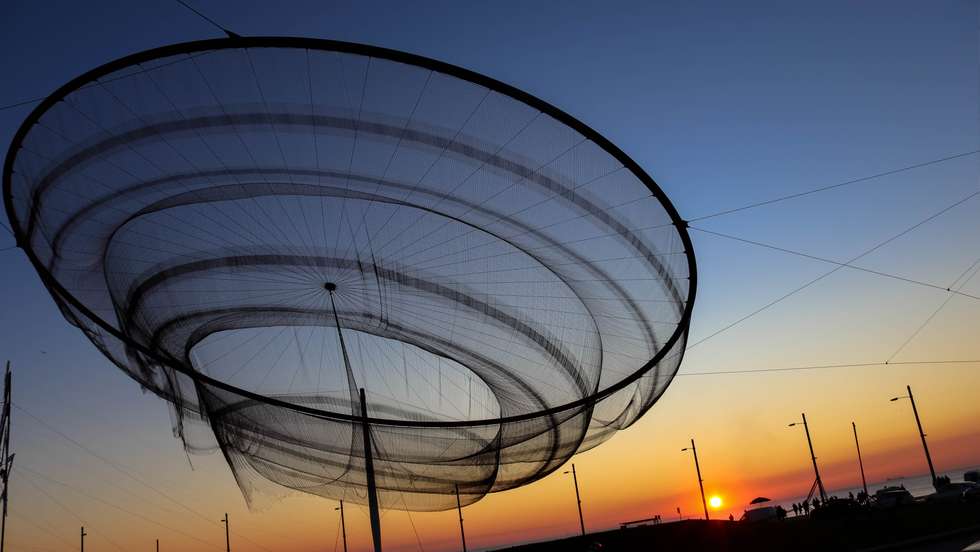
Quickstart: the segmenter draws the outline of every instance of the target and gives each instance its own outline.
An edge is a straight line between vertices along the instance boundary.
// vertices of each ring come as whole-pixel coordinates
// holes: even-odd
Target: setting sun
[[[709,498],[708,502],[711,508],[716,509],[722,506],[723,501],[720,497],[716,495]]]

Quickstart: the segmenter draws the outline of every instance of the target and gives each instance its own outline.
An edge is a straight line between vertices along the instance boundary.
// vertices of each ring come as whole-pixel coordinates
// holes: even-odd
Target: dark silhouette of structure
[[[340,517],[342,534],[343,546],[344,552],[348,552],[347,544],[346,525],[344,513],[344,501],[340,500],[339,507],[334,509],[340,511]]]
[[[439,61],[379,47],[307,38],[234,36],[155,48],[107,63],[62,86],[32,110],[13,138],[3,168],[3,200],[16,240],[67,319],[124,372],[173,406],[176,432],[191,451],[219,447],[248,501],[265,484],[366,504],[370,510],[375,551],[381,548],[380,508],[439,511],[470,505],[488,494],[527,485],[561,469],[577,452],[599,445],[652,408],[681,365],[697,288],[696,261],[687,225],[656,182],[629,156],[593,129],[545,101],[491,78]]]
[[[226,552],[230,552],[230,526],[227,512],[225,513],[224,518],[220,521],[224,524],[226,536]]]
[[[461,537],[462,548],[463,552],[467,552],[467,547],[464,527],[464,523],[461,504],[459,497],[459,488],[457,483],[456,487],[457,501],[457,506],[459,518],[460,531]]]
[[[860,471],[861,475],[863,494],[868,497],[868,490],[865,475],[862,456],[856,428],[856,424],[852,420],[852,428],[854,435],[855,442]]]
[[[580,529],[582,536],[586,534],[584,523],[584,519],[582,511],[582,506],[577,479],[574,462],[571,465],[571,470],[562,473],[567,474],[572,473],[575,492],[578,512],[580,523]]]
[[[87,535],[83,525],[80,529],[80,552],[84,552],[85,548],[85,538]]]
[[[904,398],[910,399],[915,420],[927,462],[934,488],[938,489],[939,485],[931,457],[926,440],[926,435],[923,430],[912,391],[910,385],[907,385],[907,395],[895,397],[889,400],[894,402]]]
[[[701,476],[695,442],[693,438],[691,438],[691,445],[690,450],[692,450],[695,464],[701,498],[704,512],[705,520],[709,520],[709,516],[703,485],[703,480]],[[688,447],[682,449],[682,451],[688,451]]]
[[[8,512],[9,490],[9,478],[13,467],[14,455],[10,449],[11,414],[12,396],[10,362],[7,360],[4,379],[2,414],[0,414],[0,502],[2,502],[2,512],[0,512],[0,552],[4,552],[6,519]]]
[[[804,428],[809,450],[811,456],[815,477],[814,487],[818,490],[821,502],[826,501],[826,494],[818,468],[816,458],[813,447],[811,437],[809,431],[805,413],[801,413],[802,424]],[[788,424],[788,427],[793,427],[801,424],[799,422],[795,422]],[[808,495],[808,499],[812,496],[814,489],[812,486],[810,492]]]

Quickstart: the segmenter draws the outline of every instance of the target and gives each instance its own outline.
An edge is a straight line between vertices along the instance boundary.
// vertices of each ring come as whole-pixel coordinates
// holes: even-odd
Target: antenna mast
[[[7,360],[4,378],[3,405],[0,417],[0,487],[0,501],[2,501],[2,514],[0,514],[0,552],[4,551],[5,537],[5,523],[8,511],[8,480],[13,465],[14,455],[10,451],[11,398],[11,381],[10,362]]]

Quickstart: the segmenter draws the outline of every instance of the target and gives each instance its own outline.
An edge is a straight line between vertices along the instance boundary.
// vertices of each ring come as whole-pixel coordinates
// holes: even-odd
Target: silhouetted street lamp
[[[340,500],[340,504],[338,508],[335,508],[335,511],[340,511],[340,518],[342,529],[343,542],[344,548],[344,552],[347,552],[348,549],[347,544],[346,530],[343,504],[343,500]]]
[[[895,397],[889,400],[892,402],[898,401],[900,399],[906,398],[910,400],[925,454],[930,472],[934,488],[936,488],[937,479],[933,464],[926,440],[926,435],[923,430],[910,385],[907,386],[908,395]]]
[[[225,513],[224,518],[219,521],[224,524],[226,531],[226,552],[230,552],[230,533],[228,513]]]
[[[804,428],[812,461],[818,489],[820,494],[821,502],[826,502],[826,493],[819,473],[810,435],[805,415],[805,413],[802,413],[802,424]],[[788,427],[793,427],[801,424],[799,422],[795,422],[788,424]]]
[[[704,510],[705,520],[709,520],[709,516],[703,487],[703,482],[700,471],[698,458],[694,439],[692,437],[691,442],[691,446],[681,449],[682,452],[689,450],[693,452],[694,459],[702,501],[703,508]]]
[[[577,475],[576,475],[574,463],[573,463],[570,471],[565,471],[562,473],[566,474],[571,473],[573,476],[573,480],[575,488],[576,493],[576,497],[580,522],[581,534],[584,536],[586,533],[584,525],[584,520],[583,516],[579,490],[577,482]]]
[[[862,458],[861,453],[855,422],[852,421],[852,427],[854,435],[857,453],[862,480],[863,491],[866,498],[868,496],[868,492]]]

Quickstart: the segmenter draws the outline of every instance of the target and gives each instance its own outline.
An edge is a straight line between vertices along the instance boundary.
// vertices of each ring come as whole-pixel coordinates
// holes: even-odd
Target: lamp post
[[[855,422],[852,421],[852,425],[859,464],[862,480],[862,486],[865,497],[869,496],[868,495],[868,491],[863,464],[860,447],[857,434]]]
[[[226,552],[230,552],[230,531],[228,518],[228,514],[225,512],[224,518],[220,521],[224,524],[226,531]]]
[[[464,527],[464,522],[461,507],[461,503],[459,489],[459,485],[456,483],[455,488],[456,494],[460,528],[462,547],[462,552],[467,552],[467,548]]]
[[[701,476],[696,448],[694,439],[692,437],[691,442],[691,446],[681,449],[682,452],[689,450],[693,452],[694,459],[698,481],[702,502],[706,522],[709,519],[709,513],[706,504],[705,495],[703,487],[703,480]]]
[[[342,535],[344,548],[344,552],[347,552],[348,548],[347,542],[345,520],[344,513],[343,500],[340,500],[340,504],[338,508],[335,508],[335,511],[340,511],[340,518],[342,529]]]
[[[805,413],[801,413],[802,423],[804,428],[815,474],[816,482],[822,503],[826,501],[826,493],[819,472],[814,452],[806,418]],[[793,427],[801,424],[801,422],[795,422],[788,424],[788,427]]]
[[[571,471],[566,471],[562,473],[566,474],[571,473],[573,476],[573,480],[575,488],[576,494],[576,498],[580,522],[581,535],[582,533],[583,537],[586,533],[585,529],[581,503],[579,489],[577,482],[577,477],[575,469],[574,462],[571,466]]]
[[[923,430],[910,385],[907,385],[907,389],[908,395],[894,397],[889,401],[894,402],[904,398],[909,399],[911,403],[913,412],[925,454],[934,488],[936,487],[937,479],[933,464],[926,440],[926,435]]]

